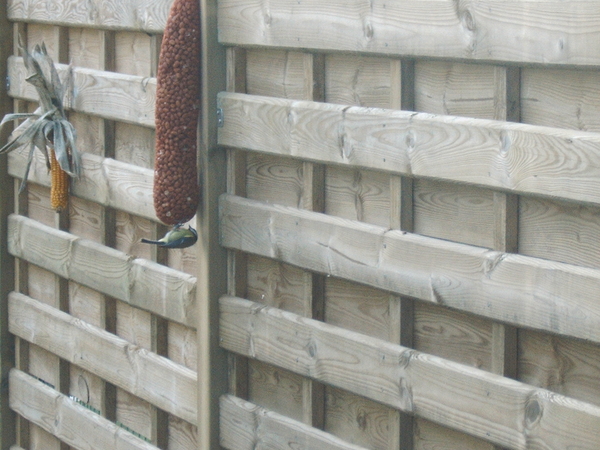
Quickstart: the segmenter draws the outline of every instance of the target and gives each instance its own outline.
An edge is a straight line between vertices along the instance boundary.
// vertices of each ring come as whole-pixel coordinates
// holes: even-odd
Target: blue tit
[[[140,242],[156,245],[167,248],[186,248],[191,246],[196,243],[198,236],[197,231],[189,225],[187,230],[180,225],[180,224],[173,226],[173,229],[166,233],[164,237],[158,240],[150,240],[142,238]]]

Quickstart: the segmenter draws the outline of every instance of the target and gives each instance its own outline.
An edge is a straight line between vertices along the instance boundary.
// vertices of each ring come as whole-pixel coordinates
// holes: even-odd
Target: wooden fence
[[[2,160],[2,286],[3,299],[2,322],[3,355],[2,448],[87,449],[137,448],[185,449],[218,447],[218,399],[226,383],[224,354],[218,351],[217,336],[210,336],[217,315],[206,300],[219,285],[218,269],[224,287],[226,263],[219,264],[216,218],[216,199],[203,206],[195,223],[201,235],[198,246],[169,252],[139,243],[142,237],[155,238],[167,230],[156,219],[152,199],[154,136],[155,75],[163,30],[172,0],[146,2],[122,1],[90,2],[2,1],[2,69],[6,68],[7,90],[2,92],[2,111],[30,111],[36,108],[37,95],[25,78],[27,74],[16,45],[19,37],[30,47],[44,42],[63,75],[68,63],[73,65],[74,92],[68,99],[69,118],[78,131],[78,146],[83,152],[83,176],[73,184],[69,210],[57,215],[49,205],[50,178],[42,158],[34,159],[26,192],[19,194],[16,189],[27,163],[24,151],[15,151]],[[225,190],[215,180],[226,167],[224,156],[203,162],[206,199]],[[218,84],[203,83],[205,110],[215,109]],[[205,131],[212,126],[205,118],[201,124],[203,149],[216,144],[216,133]],[[203,4],[205,30],[216,30],[210,18],[216,5]],[[210,69],[212,79],[224,79],[225,62]],[[204,46],[217,47],[213,32],[205,32]],[[210,254],[213,266],[202,260]]]
[[[19,34],[30,47],[43,40],[62,71],[73,62],[75,93],[67,105],[83,151],[83,177],[74,184],[69,211],[56,215],[49,206],[49,177],[42,158],[34,160],[27,191],[17,193],[27,156],[21,151],[0,159],[1,214],[0,320],[2,396],[0,405],[2,448],[43,449],[291,449],[600,449],[600,253],[600,5],[600,1],[434,1],[200,0],[203,17],[202,101],[200,155],[203,200],[195,221],[201,239],[192,249],[161,251],[138,242],[164,233],[152,207],[155,75],[161,36],[171,1],[7,0],[0,15],[0,53],[9,81],[0,92],[0,112],[34,110],[37,100],[14,44]]]

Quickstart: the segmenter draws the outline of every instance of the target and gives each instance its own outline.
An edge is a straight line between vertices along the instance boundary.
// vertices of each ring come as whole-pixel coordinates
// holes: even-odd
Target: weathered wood
[[[235,297],[223,297],[220,302],[221,306],[220,336],[225,349],[283,367],[415,415],[512,449],[525,450],[532,441],[538,446],[549,449],[566,449],[570,444],[582,449],[596,449],[600,438],[600,408],[490,373],[449,361],[293,314]]]
[[[58,438],[65,443],[77,449],[106,449],[110,448],[121,450],[157,450],[157,447],[145,442],[96,413],[77,403],[73,400],[23,372],[13,369],[10,373],[10,407],[24,417]]]
[[[276,205],[270,205],[225,194],[221,199],[221,241],[226,247],[258,254],[311,270],[346,279],[519,326],[523,326],[600,342],[600,308],[595,300],[600,284],[600,270],[575,266],[424,237],[404,232]]]
[[[230,395],[221,396],[220,405],[221,445],[230,450],[252,450],[256,448],[289,448],[331,450],[364,450],[364,448],[351,444],[329,434],[264,408]]]
[[[520,200],[519,231],[519,252],[526,255],[590,267],[600,267],[600,242],[597,238],[600,232],[599,210],[598,206],[587,206],[524,196]]]
[[[12,293],[9,297],[10,329],[12,333],[53,353],[65,360],[82,368],[93,372],[106,380],[178,417],[192,423],[196,421],[196,399],[194,394],[197,377],[193,371],[171,361],[130,343],[115,335],[97,327],[93,326],[45,304],[19,293]]]
[[[300,2],[270,1],[227,0],[219,2],[219,38],[221,43],[234,45],[282,47],[376,53],[390,55],[507,61],[525,63],[600,65],[600,52],[595,44],[600,38],[596,3],[588,1],[520,1],[504,2],[491,0],[457,4],[450,0],[438,0],[413,2],[409,0],[390,2],[382,0],[363,2],[359,0],[332,4],[314,0]]]
[[[326,97],[325,102],[359,106],[400,109],[401,99],[400,91],[401,87],[401,61],[393,59],[367,56],[355,54],[334,54],[326,55],[325,88]]]
[[[0,156],[0,380],[6,380],[9,371],[15,364],[15,354],[14,350],[15,340],[8,331],[8,313],[5,299],[9,292],[13,290],[18,282],[16,275],[24,273],[21,266],[15,271],[15,260],[9,255],[7,241],[8,217],[14,210],[15,206],[14,187],[14,181],[8,174],[8,161],[6,156]],[[17,421],[15,416],[8,406],[8,388],[3,382],[0,388],[0,447],[5,449],[17,442],[18,434],[16,427]],[[0,80],[5,80],[7,75],[7,68],[5,62],[13,50],[13,28],[8,20],[5,5],[0,8]],[[8,86],[4,83],[0,83],[0,118],[9,113],[14,112],[13,103],[8,95]],[[11,129],[6,125],[0,134],[0,146],[5,143]]]
[[[218,197],[227,190],[226,152],[217,145],[217,93],[223,91],[227,80],[225,66],[226,58],[224,48],[218,44],[217,7],[217,0],[200,0],[201,40],[201,96],[199,128],[198,161],[201,184],[202,200],[198,210],[198,242],[193,248],[197,256],[197,287],[196,291],[197,319],[198,382],[195,387],[198,405],[197,433],[197,450],[219,449],[219,421],[218,408],[220,396],[226,392],[228,387],[227,377],[228,361],[226,352],[219,347],[217,328],[219,311],[217,305],[217,298],[227,291],[227,252],[219,243],[219,228]]]
[[[152,196],[153,176],[153,170],[122,162],[111,159],[85,153],[82,156],[82,177],[74,181],[71,188],[72,195],[91,201],[100,205],[128,212],[154,221],[158,220],[154,211]],[[28,178],[30,182],[50,187],[50,175],[46,167],[43,155],[37,151]],[[10,153],[8,158],[9,164],[8,170],[10,175],[17,178],[23,177],[27,161],[26,152],[17,150]]]
[[[597,375],[600,370],[600,346],[588,342],[527,330],[519,330],[519,379],[525,383],[544,388],[578,400],[600,405],[600,379]]]
[[[192,276],[142,258],[134,258],[124,253],[95,242],[58,230],[54,229],[22,216],[11,215],[9,221],[8,247],[11,254],[52,272],[64,278],[72,280],[136,307],[144,309],[167,319],[192,327],[196,325],[195,296],[196,278]]]
[[[324,430],[340,438],[369,449],[387,450],[412,449],[412,446],[405,446],[406,441],[401,443],[400,419],[401,413],[395,409],[345,390],[326,385],[327,400],[326,405],[326,420]],[[406,417],[411,417],[407,414],[401,414]]]
[[[414,344],[411,348],[463,364],[485,370],[491,371],[492,361],[491,353],[492,347],[492,333],[493,323],[487,320],[467,314],[439,307],[434,304],[415,302]]]
[[[73,70],[73,82],[74,94],[68,96],[65,106],[76,111],[112,120],[116,120],[150,127],[154,127],[154,107],[156,87],[156,79],[152,77],[145,77],[91,69],[76,66]],[[21,57],[11,56],[8,60],[8,73],[10,82],[9,95],[16,98],[32,101],[37,101],[38,97],[34,87],[25,81],[27,72]],[[68,66],[61,64],[57,64],[60,76],[64,77]]]
[[[276,155],[285,155],[319,162],[374,169],[416,177],[430,177],[444,180],[475,184],[509,191],[558,197],[583,202],[600,203],[600,136],[596,133],[565,130],[520,124],[391,110],[365,108],[251,96],[234,93],[221,93],[218,100],[225,113],[224,127],[219,129],[219,144]]]
[[[600,104],[600,73],[596,70],[581,70],[553,69],[546,67],[542,68],[522,68],[522,94],[521,101],[523,122],[532,124],[588,131],[600,132],[600,116],[598,112],[598,104]]]
[[[75,27],[92,27],[106,29],[121,29],[131,31],[142,31],[150,33],[161,33],[164,29],[167,17],[172,0],[153,0],[145,2],[112,0],[103,2],[92,6],[83,4],[76,0],[59,1],[49,0],[11,0],[8,4],[8,16],[11,21],[25,21]]]
[[[495,113],[499,106],[496,87],[494,77],[495,67],[490,65],[462,63],[450,60],[446,61],[416,60],[415,65],[415,111],[433,114],[460,116],[484,119],[495,119],[499,120]]]
[[[495,219],[494,212],[494,192],[487,189],[481,189],[475,186],[461,185],[436,180],[424,179],[415,179],[414,184],[414,232],[422,235],[485,247],[493,248]]]

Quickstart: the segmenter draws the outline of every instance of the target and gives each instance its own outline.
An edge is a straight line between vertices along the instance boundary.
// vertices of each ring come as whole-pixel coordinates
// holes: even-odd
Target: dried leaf
[[[30,147],[27,164],[24,175],[19,188],[19,193],[22,193],[26,185],[27,179],[28,181],[28,176],[32,162],[34,154],[35,146],[32,140]]]
[[[0,123],[0,127],[6,123],[17,120],[26,119],[39,118],[40,116],[39,114],[33,113],[8,113],[10,114],[6,114]]]

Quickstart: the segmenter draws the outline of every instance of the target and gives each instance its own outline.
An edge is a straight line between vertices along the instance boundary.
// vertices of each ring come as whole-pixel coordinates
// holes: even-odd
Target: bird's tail
[[[160,242],[156,240],[150,240],[143,238],[141,240],[142,243],[153,244],[158,245]]]

